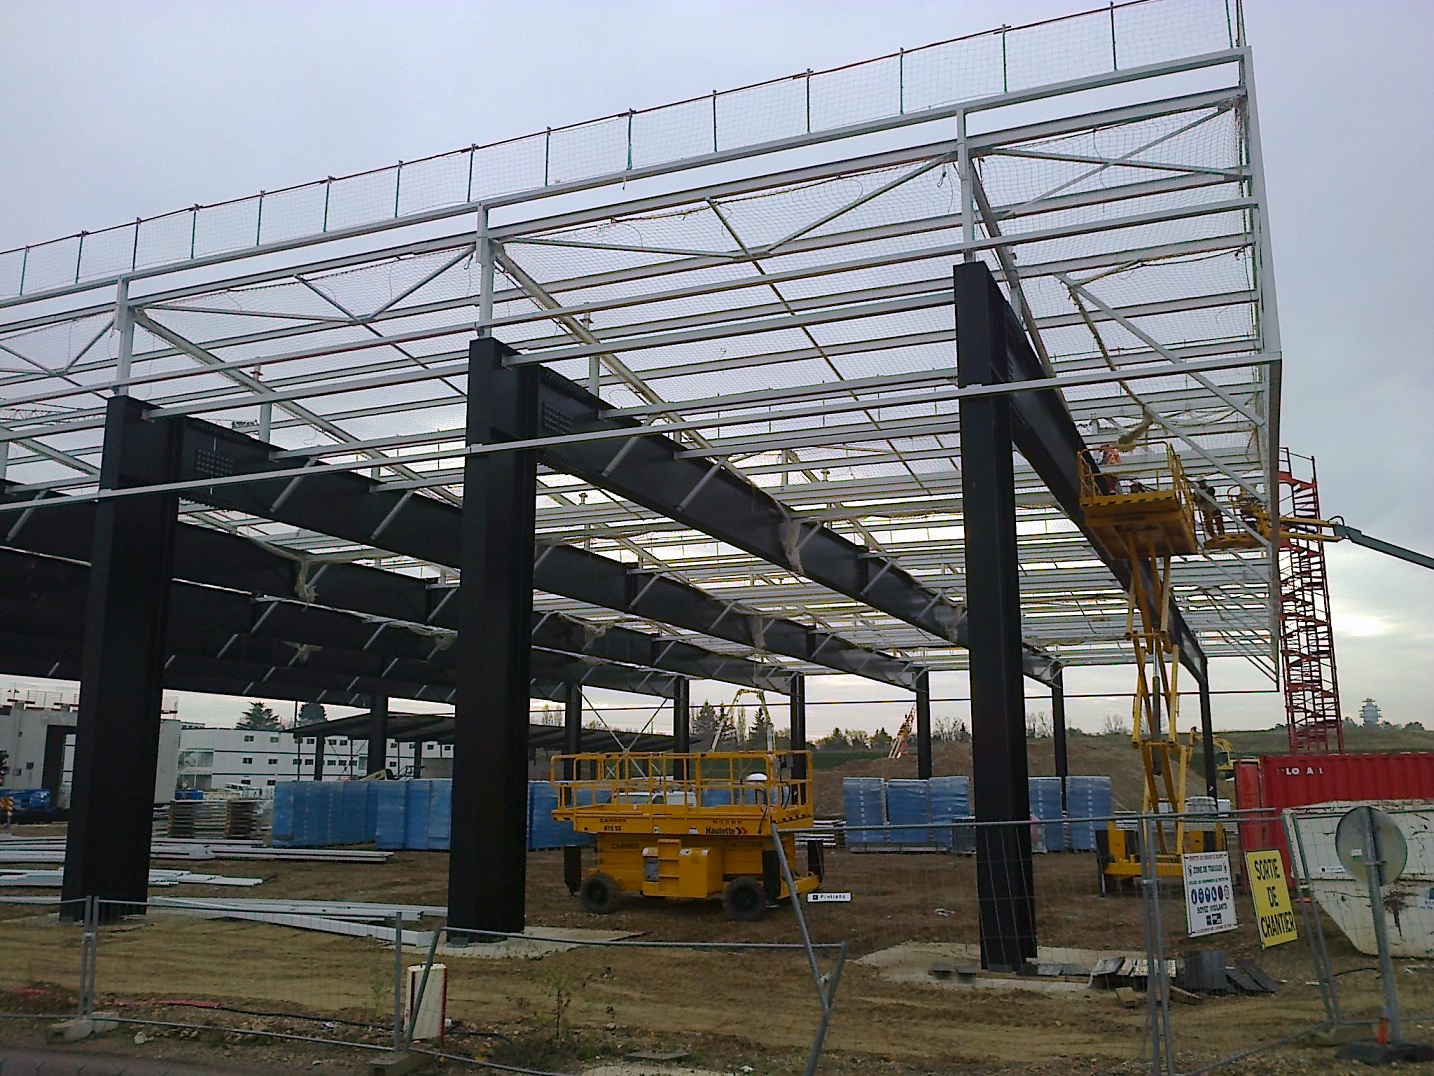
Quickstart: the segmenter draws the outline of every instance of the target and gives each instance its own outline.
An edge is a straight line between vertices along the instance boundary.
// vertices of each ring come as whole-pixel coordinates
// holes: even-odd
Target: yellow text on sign
[[[1245,856],[1248,878],[1253,898],[1261,945],[1265,948],[1296,940],[1297,931],[1282,859],[1280,851],[1246,851]]]

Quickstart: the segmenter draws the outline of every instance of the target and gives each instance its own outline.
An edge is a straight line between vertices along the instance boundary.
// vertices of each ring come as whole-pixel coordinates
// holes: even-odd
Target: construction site
[[[1433,1059],[1434,732],[1352,728],[1341,708],[1327,548],[1342,541],[1416,570],[1434,559],[1351,527],[1320,499],[1314,445],[1285,446],[1281,426],[1283,351],[1251,46],[1238,0],[1132,0],[653,107],[0,252],[0,676],[70,686],[78,701],[9,700],[0,725],[0,1072],[398,1072],[471,1069],[551,1076],[725,1076],[729,1074],[1355,1072],[1366,1064]],[[213,730],[181,719],[176,692],[293,704],[295,719]],[[1100,734],[1068,722],[1067,677],[1102,668],[1123,683]],[[1219,709],[1254,677],[1285,713],[1278,733],[1231,732]],[[847,723],[863,690],[900,718],[841,744],[818,706]]]

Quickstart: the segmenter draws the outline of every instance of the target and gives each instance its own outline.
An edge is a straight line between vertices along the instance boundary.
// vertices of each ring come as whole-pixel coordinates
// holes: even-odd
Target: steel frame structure
[[[142,772],[163,686],[349,701],[384,713],[391,697],[455,701],[455,816],[490,824],[455,826],[449,918],[474,932],[522,929],[524,712],[533,691],[565,699],[571,736],[584,684],[673,697],[675,736],[685,740],[689,677],[713,676],[786,690],[798,732],[810,673],[851,672],[916,692],[922,773],[929,773],[930,671],[972,666],[973,728],[983,766],[977,816],[1024,820],[1022,673],[1059,689],[1063,664],[1124,662],[1127,569],[1102,559],[1071,501],[1076,452],[1173,442],[1187,471],[1274,505],[1280,356],[1252,68],[1238,4],[1220,0],[1138,0],[364,174],[0,253],[0,566],[28,585],[18,603],[43,633],[0,638],[0,669],[55,675],[83,666],[77,806],[66,892],[143,900],[144,804],[111,818],[97,804],[148,795]],[[1208,690],[1206,656],[1239,656],[1276,675],[1276,565],[1263,535],[1253,545],[1171,568],[1172,619],[1182,660]],[[980,853],[986,962],[1013,966],[1035,951],[1030,887],[1000,882],[995,866],[1030,863],[1021,839]],[[128,751],[130,777],[107,778],[96,759]]]
[[[627,115],[627,166],[564,180],[548,158],[541,186],[482,193],[486,146],[467,151],[472,199],[406,212],[416,166],[397,169],[392,215],[333,228],[337,181],[326,181],[324,228],[270,239],[278,195],[260,196],[250,239],[203,251],[206,210],[173,216],[191,232],[190,256],[145,265],[152,221],[134,225],[129,266],[91,274],[101,241],[79,236],[73,279],[45,286],[50,244],[25,249],[18,289],[0,275],[0,436],[10,503],[0,505],[0,540],[47,499],[96,500],[104,401],[113,393],[142,396],[161,417],[193,416],[241,428],[276,446],[272,473],[302,483],[315,467],[365,474],[399,497],[460,505],[464,460],[518,448],[594,456],[595,475],[540,470],[537,533],[545,548],[615,562],[641,582],[639,600],[604,608],[590,593],[546,591],[538,555],[538,614],[661,632],[664,640],[772,665],[774,675],[831,672],[820,642],[895,656],[912,688],[922,670],[963,669],[966,652],[941,633],[807,577],[803,544],[827,533],[855,546],[874,586],[900,572],[957,618],[965,596],[958,404],[983,392],[1059,391],[1087,441],[1138,443],[1146,431],[1173,440],[1192,474],[1269,498],[1276,461],[1280,354],[1251,63],[1237,8],[1220,0],[1146,0],[712,97],[713,142],[644,166],[632,156],[648,112]],[[1024,638],[1062,664],[1125,662],[1123,590],[1029,465],[1015,460]],[[463,431],[467,340],[496,334],[528,363],[585,384],[602,407],[588,429],[548,412],[530,443],[472,444]],[[1173,592],[1206,654],[1243,657],[1275,676],[1275,567],[1267,545],[1176,565]],[[672,443],[697,478],[673,507],[694,512],[724,483],[757,487],[789,515],[780,555],[766,559],[606,488],[601,480],[656,438]],[[1019,315],[1047,378],[1006,387],[956,385],[950,265],[972,257],[987,262]],[[453,570],[367,541],[348,540],[190,501],[196,481],[175,483],[183,523],[240,537],[307,567],[365,565],[419,580],[432,591],[454,584]],[[706,632],[642,605],[672,585],[700,591],[719,613]],[[806,129],[772,138],[771,100],[806,87]],[[964,92],[962,59],[1000,46],[996,92]],[[833,89],[897,71],[900,99],[856,104]],[[1052,82],[1029,67],[1052,49],[1074,76]],[[800,625],[802,646],[773,647],[770,626]],[[923,62],[943,89],[912,107]],[[814,121],[813,92],[846,103]],[[609,131],[609,119],[573,131]]]

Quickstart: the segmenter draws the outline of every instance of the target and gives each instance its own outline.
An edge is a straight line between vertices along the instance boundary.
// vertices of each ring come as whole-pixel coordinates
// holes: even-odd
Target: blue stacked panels
[[[1063,851],[1066,847],[1061,800],[1060,779],[1053,777],[1033,777],[1028,779],[1029,798],[1032,817],[1043,822],[1048,821],[1053,823],[1042,827],[1045,850],[1050,852]]]
[[[368,789],[365,799],[364,832],[367,836],[363,839],[370,842],[376,840],[377,826],[377,818],[378,790],[385,782],[363,782]]]
[[[576,846],[584,846],[593,843],[590,835],[577,833],[570,821],[555,821],[551,816],[558,803],[557,788],[551,782],[534,781],[529,783],[528,810],[528,847],[529,851]],[[594,798],[590,789],[579,790],[579,801],[591,803]]]
[[[889,827],[888,840],[892,844],[922,847],[932,847],[934,840],[928,825],[932,819],[929,781],[919,779],[891,779],[886,782],[885,791],[886,821]]]
[[[295,803],[295,844],[301,847],[311,847],[321,845],[326,837],[324,824],[326,820],[324,808],[326,801],[321,800],[323,789],[322,782],[302,783],[297,791]]]
[[[930,810],[932,824],[966,822],[971,822],[971,811],[969,778],[965,776],[944,776],[930,778]],[[975,830],[969,825],[933,825],[932,834],[938,847],[956,852],[970,854],[975,852]]]
[[[375,842],[378,849],[395,850],[404,848],[406,829],[406,813],[408,790],[408,782],[393,782],[385,781],[376,783],[372,799],[375,811]]]
[[[728,806],[733,804],[733,791],[729,788],[704,788],[701,794],[702,806],[706,807],[721,806]]]
[[[846,842],[849,847],[882,844],[887,842],[886,821],[886,798],[883,779],[879,778],[848,777],[843,779],[843,793],[846,828]],[[866,829],[862,827],[883,827],[874,829]]]
[[[1102,819],[1111,817],[1113,809],[1111,778],[1107,776],[1080,776],[1068,778],[1067,793],[1067,816],[1073,819]],[[1068,824],[1071,851],[1094,851],[1096,847],[1096,829],[1103,824],[1096,821],[1077,821]]]
[[[299,782],[282,782],[275,785],[271,842],[276,847],[294,847],[296,818],[295,801]]]
[[[428,847],[429,819],[432,780],[420,780],[407,781],[403,848],[413,850],[423,850]]]
[[[451,843],[452,796],[452,780],[433,780],[430,790],[426,849],[448,851]]]
[[[368,826],[368,803],[374,783],[363,781],[351,781],[338,784],[339,791],[336,831],[333,836],[335,844],[360,844],[373,840],[373,831]]]

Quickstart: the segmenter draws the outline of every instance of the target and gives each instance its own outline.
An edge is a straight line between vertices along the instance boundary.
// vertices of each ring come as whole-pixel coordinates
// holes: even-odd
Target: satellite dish
[[[1368,872],[1365,864],[1366,820],[1374,838],[1375,847],[1382,862],[1379,874],[1379,885],[1389,886],[1402,875],[1407,863],[1408,850],[1406,839],[1396,822],[1389,814],[1369,806],[1359,806],[1348,811],[1339,821],[1335,836],[1336,851],[1341,863],[1352,876],[1361,881],[1367,881]]]

